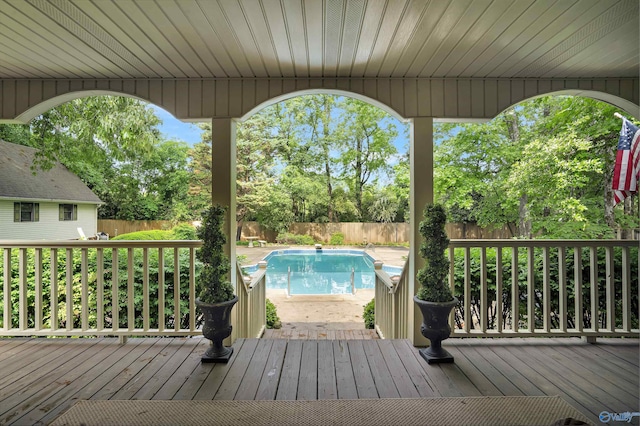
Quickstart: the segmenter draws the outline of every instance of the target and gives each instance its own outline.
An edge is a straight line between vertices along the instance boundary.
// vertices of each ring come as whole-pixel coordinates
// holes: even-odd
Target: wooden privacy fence
[[[123,234],[140,231],[158,230],[165,229],[169,229],[173,227],[172,221],[158,220],[139,220],[133,221],[119,220],[99,219],[97,225],[98,232],[104,232],[108,234],[112,237]]]
[[[345,243],[358,244],[369,243],[380,244],[389,243],[400,244],[409,242],[410,232],[410,223],[359,223],[345,222],[343,223],[294,223],[290,225],[289,232],[299,235],[310,235],[315,241],[328,243],[334,234],[339,233],[343,234]],[[507,239],[514,236],[507,226],[500,228],[482,228],[474,224],[456,223],[450,223],[445,226],[450,239]],[[276,236],[273,232],[267,231],[256,222],[244,222],[242,229],[242,238],[250,236],[256,236],[268,241],[274,241]]]
[[[288,232],[299,235],[309,235],[319,242],[329,242],[333,234],[343,233],[345,243],[359,244],[366,243],[382,244],[387,243],[409,243],[410,225],[406,223],[361,223],[345,222],[343,223],[292,223]],[[107,233],[112,237],[123,234],[140,231],[167,229],[172,228],[175,224],[170,221],[157,220],[149,221],[131,221],[100,219],[98,223],[97,231]],[[458,223],[449,223],[446,228],[450,239],[505,239],[514,237],[508,227],[498,228],[482,228],[474,224]],[[242,231],[242,240],[253,235],[270,242],[275,242],[278,233],[264,229],[257,221],[243,222]]]

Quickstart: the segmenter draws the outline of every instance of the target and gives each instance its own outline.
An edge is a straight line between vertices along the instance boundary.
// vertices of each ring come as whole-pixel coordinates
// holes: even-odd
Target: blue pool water
[[[268,289],[288,289],[289,268],[290,270],[290,287],[292,295],[329,294],[348,294],[352,292],[351,283],[352,270],[355,289],[370,289],[375,287],[374,259],[364,251],[350,250],[331,250],[280,250],[272,252],[263,259],[267,261],[266,285]],[[399,274],[402,268],[383,267],[390,274]],[[256,266],[244,268],[249,273],[255,272]]]

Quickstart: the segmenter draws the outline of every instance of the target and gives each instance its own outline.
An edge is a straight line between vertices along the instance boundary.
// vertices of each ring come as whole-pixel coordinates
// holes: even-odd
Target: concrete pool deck
[[[355,295],[303,295],[288,297],[284,290],[273,290],[267,289],[266,296],[276,306],[277,312],[283,324],[283,328],[345,330],[364,329],[364,323],[362,318],[364,306],[374,298],[374,289],[358,290]],[[366,250],[369,255],[387,265],[403,267],[409,252],[407,247],[397,247],[377,246]],[[236,254],[246,256],[244,264],[253,265],[275,250],[296,249],[314,249],[314,246],[291,246],[274,245],[265,247],[254,247],[238,246]],[[363,250],[363,247],[353,246],[324,246],[322,250],[346,249]]]

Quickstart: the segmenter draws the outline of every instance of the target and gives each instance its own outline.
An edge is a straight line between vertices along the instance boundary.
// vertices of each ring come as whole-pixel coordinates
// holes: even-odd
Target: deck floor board
[[[336,379],[337,395],[339,399],[358,399],[357,389],[352,367],[348,345],[346,341],[341,341],[335,340],[332,342],[335,370],[336,368]]]
[[[90,339],[0,339],[0,358],[5,355],[2,367],[7,376],[0,388],[0,424],[47,424],[79,399],[138,399],[313,399],[403,397],[441,397],[496,395],[559,395],[598,424],[598,414],[604,410],[615,413],[640,411],[639,401],[640,377],[636,365],[639,355],[639,339],[599,339],[597,344],[589,344],[577,338],[537,339],[448,339],[444,345],[457,358],[454,364],[428,365],[408,340],[323,339],[319,340],[275,339],[240,339],[234,345],[234,353],[228,364],[202,364],[200,358],[209,342],[200,338],[157,338],[131,339],[121,346],[116,338]]]

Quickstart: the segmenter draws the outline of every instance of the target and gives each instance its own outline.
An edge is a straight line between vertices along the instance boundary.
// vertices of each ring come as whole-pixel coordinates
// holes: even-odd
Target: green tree
[[[89,162],[95,164],[113,164],[113,162],[129,160],[149,153],[160,136],[156,126],[161,123],[152,109],[143,102],[126,97],[108,96],[96,96],[76,99],[53,108],[31,121],[30,126],[32,135],[28,145],[39,149],[37,165],[43,168],[50,168],[56,160],[66,165],[71,171],[76,172],[76,163]]]
[[[196,215],[200,215],[211,203],[212,177],[212,163],[211,128],[210,124],[203,123],[198,126],[203,130],[201,142],[197,143],[190,149],[188,153],[190,160],[190,168],[191,172],[189,182],[189,188],[188,193],[190,197],[192,211],[196,212]]]
[[[520,104],[486,124],[456,125],[447,124],[436,126],[435,171],[435,197],[446,206],[453,221],[477,222],[480,226],[495,225],[510,225],[514,236],[529,237],[597,238],[611,236],[613,230],[619,226],[638,226],[632,200],[626,201],[623,207],[612,209],[611,181],[620,121],[613,116],[614,107],[592,99],[554,96],[540,98]]]
[[[510,167],[520,156],[519,146],[510,139],[506,121],[499,117],[486,124],[469,124],[457,125],[448,123],[437,125],[434,133],[436,144],[434,155],[434,190],[436,199],[446,207],[450,221],[476,223],[481,226],[494,225],[505,225],[515,223],[518,218],[518,210],[506,198],[503,193],[504,183],[508,176]]]
[[[355,204],[361,218],[364,214],[362,203],[364,188],[378,174],[389,169],[389,159],[398,152],[392,142],[398,134],[396,127],[391,121],[389,115],[377,107],[352,98],[345,98],[344,103],[344,123],[341,130],[342,144],[342,152],[340,159],[342,166],[342,177],[349,182],[351,188],[354,192]]]

